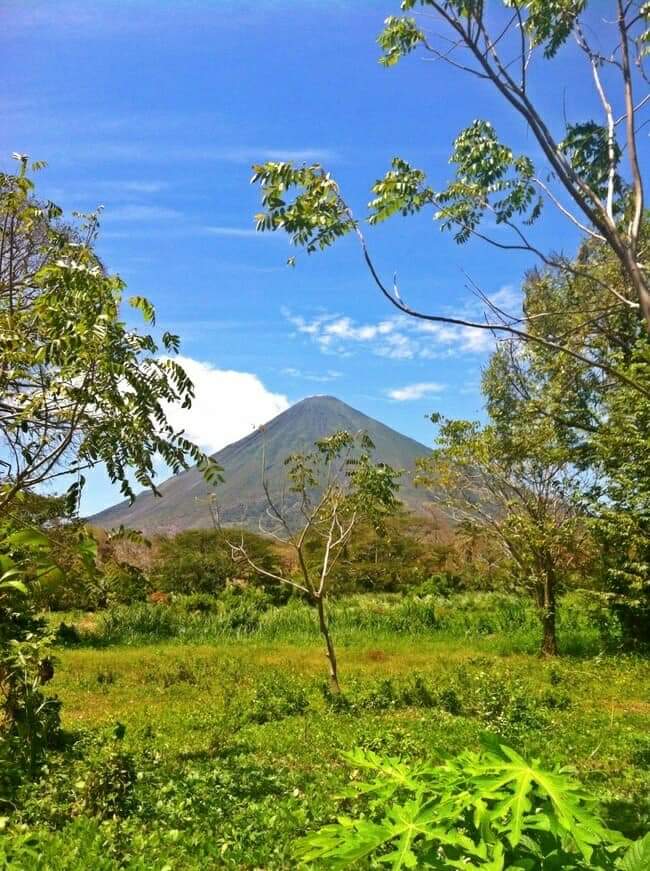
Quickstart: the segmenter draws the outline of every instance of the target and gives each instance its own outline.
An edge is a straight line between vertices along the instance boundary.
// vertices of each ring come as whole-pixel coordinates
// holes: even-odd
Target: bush
[[[247,704],[243,718],[244,722],[248,722],[260,724],[302,714],[307,710],[309,703],[305,689],[298,683],[281,672],[274,672],[270,675],[265,677],[256,684],[254,692]]]
[[[187,613],[192,614],[213,614],[218,612],[219,608],[219,599],[215,596],[211,594],[201,593],[177,596],[174,600],[174,604]]]
[[[230,580],[241,579],[260,586],[273,586],[266,577],[253,571],[247,563],[233,560],[230,549],[220,532],[213,530],[190,530],[169,538],[160,538],[157,543],[157,557],[151,574],[152,580],[158,590],[186,595],[203,594],[216,595],[223,591]],[[237,531],[232,534],[238,539],[242,535],[247,553],[258,566],[269,571],[276,570],[277,558],[268,540],[254,533]]]
[[[462,578],[458,575],[448,572],[441,572],[433,575],[409,591],[411,595],[419,597],[433,597],[438,596],[446,598],[463,590],[464,584]]]
[[[57,744],[60,738],[60,703],[57,698],[44,696],[43,687],[54,676],[54,663],[51,655],[52,637],[43,621],[37,619],[26,609],[21,612],[15,611],[6,596],[0,609],[0,728],[0,786],[10,789],[24,774],[34,775],[41,764],[46,750]]]
[[[263,589],[255,587],[232,585],[224,590],[219,597],[219,617],[220,623],[224,629],[247,633],[252,632],[258,628],[262,614],[271,606],[271,598]]]
[[[86,812],[102,819],[127,817],[133,809],[134,801],[134,788],[137,781],[137,773],[134,758],[131,754],[120,749],[113,749],[109,754],[95,759],[83,785],[83,807]]]

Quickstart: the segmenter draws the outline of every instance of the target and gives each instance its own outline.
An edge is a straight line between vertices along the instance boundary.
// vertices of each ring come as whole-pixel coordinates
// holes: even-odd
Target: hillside
[[[333,397],[315,396],[300,401],[248,436],[230,445],[213,455],[224,470],[225,482],[216,488],[209,487],[195,468],[170,478],[160,485],[161,499],[146,491],[138,495],[133,505],[125,501],[109,508],[89,519],[92,524],[104,528],[113,528],[121,524],[148,532],[173,532],[212,525],[207,499],[211,492],[218,492],[221,517],[224,523],[244,526],[256,530],[267,506],[261,485],[261,464],[264,451],[268,479],[272,490],[278,490],[284,479],[283,459],[290,453],[310,449],[315,441],[338,430],[366,431],[376,445],[375,458],[405,471],[401,481],[400,498],[408,509],[420,511],[427,501],[426,494],[414,487],[411,478],[416,458],[425,455],[429,449],[422,444],[401,434]]]

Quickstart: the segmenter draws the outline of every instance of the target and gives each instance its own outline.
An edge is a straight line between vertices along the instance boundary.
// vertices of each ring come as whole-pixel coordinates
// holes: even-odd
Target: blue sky
[[[374,289],[352,239],[325,254],[298,258],[297,269],[286,268],[287,239],[253,232],[258,193],[249,183],[251,162],[274,158],[319,161],[332,170],[358,213],[364,213],[370,186],[397,153],[430,172],[432,184],[442,186],[452,173],[447,161],[452,138],[476,117],[487,117],[515,150],[533,147],[526,130],[490,89],[441,64],[412,57],[389,71],[379,65],[375,38],[386,15],[398,12],[397,0],[257,0],[253,2],[222,0],[74,0],[0,0],[4,36],[0,80],[3,119],[0,148],[5,168],[12,150],[49,161],[39,183],[42,192],[70,211],[104,206],[100,252],[109,268],[126,279],[130,293],[147,295],[157,306],[160,327],[180,333],[183,354],[200,390],[196,410],[183,424],[206,448],[217,449],[299,398],[328,392],[427,444],[434,433],[424,414],[436,410],[451,416],[475,417],[481,413],[480,374],[491,344],[486,334],[423,329],[397,317]],[[475,310],[477,302],[465,288],[465,271],[489,294],[512,300],[531,260],[521,255],[501,254],[479,242],[459,247],[426,216],[395,220],[369,233],[376,261],[389,279],[395,270],[407,301],[430,310],[456,312]],[[534,69],[533,92],[557,122],[564,111],[575,121],[595,113],[591,91],[580,89],[576,55],[569,48],[554,65]],[[544,247],[572,251],[577,238],[565,222],[550,215],[535,237]],[[88,513],[115,501],[115,491],[96,473],[84,498]]]

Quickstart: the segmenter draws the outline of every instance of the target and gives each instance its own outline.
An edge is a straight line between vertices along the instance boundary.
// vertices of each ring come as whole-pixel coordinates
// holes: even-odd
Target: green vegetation
[[[583,654],[546,662],[519,649],[536,650],[537,616],[525,599],[495,608],[495,598],[439,602],[441,625],[408,633],[396,622],[379,629],[378,601],[360,597],[339,605],[356,616],[356,629],[335,623],[344,683],[341,695],[331,696],[322,671],[323,656],[311,608],[281,626],[193,640],[191,619],[171,643],[132,634],[117,644],[58,646],[54,689],[62,702],[65,745],[49,752],[47,772],[38,780],[13,785],[9,820],[0,844],[9,865],[53,869],[116,868],[298,867],[295,843],[343,815],[384,814],[374,795],[353,788],[369,776],[342,754],[372,751],[380,757],[398,757],[418,772],[428,759],[434,767],[466,750],[479,751],[486,730],[528,758],[540,757],[542,769],[571,765],[588,793],[596,798],[604,824],[634,839],[645,833],[650,822],[647,725],[649,688],[647,662],[634,656],[590,655],[569,611],[565,625],[560,603],[560,643]],[[528,617],[514,640],[510,628],[518,609]],[[500,626],[486,622],[497,613]],[[465,635],[459,613],[465,612]]]
[[[326,651],[331,690],[340,693],[337,659],[328,617],[327,604],[337,574],[332,571],[353,539],[359,525],[365,521],[378,536],[385,532],[385,519],[398,509],[396,495],[399,473],[386,464],[375,462],[372,456],[374,444],[366,433],[355,435],[341,430],[316,442],[312,451],[290,454],[285,461],[289,489],[293,502],[288,506],[271,494],[265,475],[262,484],[268,505],[269,526],[261,528],[286,547],[293,557],[295,570],[274,572],[264,568],[254,559],[242,538],[238,541],[224,532],[233,557],[240,557],[249,568],[302,595],[314,607]]]
[[[420,460],[418,481],[447,513],[444,528],[400,511],[398,470],[375,459],[369,434],[340,430],[283,460],[289,504],[274,496],[263,474],[268,537],[221,526],[217,491],[209,501],[215,528],[146,539],[136,530],[91,531],[76,517],[84,470],[102,464],[126,497],[133,499],[132,478],[155,493],[156,458],[176,473],[194,464],[211,486],[220,482],[220,469],[166,420],[167,403],[191,404],[194,387],[173,358],[179,338],[166,332],[160,341],[127,328],[120,314],[124,285],[96,256],[97,215],[66,224],[57,206],[36,199],[28,158],[18,155],[19,170],[0,180],[0,867],[50,869],[356,868],[611,869],[642,871],[650,866],[650,680],[647,660],[650,619],[650,294],[644,256],[648,240],[633,98],[649,39],[650,4],[615,4],[616,62],[591,47],[580,23],[583,0],[504,2],[507,18],[496,39],[482,1],[403,0],[403,11],[426,7],[526,122],[548,165],[542,174],[527,154],[515,155],[483,119],[459,133],[451,155],[456,177],[440,192],[401,157],[373,188],[369,224],[435,207],[435,218],[463,244],[490,220],[514,235],[509,247],[535,254],[542,263],[523,283],[522,315],[509,315],[485,299],[491,316],[483,323],[417,312],[381,283],[356,218],[323,168],[271,162],[254,168],[264,201],[259,230],[284,230],[311,254],[353,231],[374,279],[390,302],[407,315],[505,333],[483,376],[486,422],[432,420],[439,426],[435,451]],[[532,53],[550,62],[570,36],[586,52],[606,121],[569,124],[557,142],[529,96],[527,76]],[[544,254],[528,241],[528,229],[552,203],[585,235],[575,258]],[[389,18],[379,40],[387,67],[418,48],[448,60],[413,18]],[[603,64],[622,90],[625,111],[617,121],[603,91]],[[156,314],[148,300],[136,296],[128,302],[153,326]],[[45,497],[38,487],[63,479],[69,485],[62,496]],[[500,60],[514,46],[518,63]]]

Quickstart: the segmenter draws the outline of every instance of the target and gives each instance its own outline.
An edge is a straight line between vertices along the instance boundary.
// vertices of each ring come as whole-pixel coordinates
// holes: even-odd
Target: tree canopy
[[[200,449],[172,427],[166,418],[165,405],[177,402],[188,408],[193,399],[193,385],[172,355],[179,349],[179,337],[164,332],[158,345],[152,335],[129,328],[123,319],[122,298],[125,286],[121,278],[108,272],[94,249],[99,228],[98,215],[80,215],[74,223],[65,222],[61,211],[54,203],[38,201],[30,171],[41,167],[18,154],[19,172],[0,175],[0,509],[7,510],[21,493],[60,477],[70,485],[70,499],[75,507],[85,470],[101,463],[126,497],[134,499],[130,475],[143,487],[155,489],[155,462],[158,457],[175,473],[195,462],[214,481],[219,471]],[[153,327],[156,311],[146,298],[134,295],[127,302]]]
[[[421,12],[421,21],[409,16],[390,16],[380,36],[381,63],[389,67],[416,50],[449,64],[461,74],[491,85],[525,124],[536,144],[528,153],[518,153],[502,140],[490,119],[474,119],[454,140],[449,161],[456,168],[447,186],[439,190],[431,186],[424,171],[398,155],[385,175],[371,186],[372,196],[365,219],[357,218],[332,174],[318,164],[298,166],[286,161],[255,165],[253,180],[261,189],[263,211],[256,217],[259,231],[287,231],[293,243],[310,253],[327,248],[342,236],[355,233],[372,278],[389,302],[407,315],[510,335],[568,355],[586,366],[598,366],[648,396],[649,384],[572,345],[567,339],[575,317],[618,309],[650,328],[650,291],[645,260],[644,178],[638,152],[639,115],[647,104],[645,62],[648,40],[649,4],[613,0],[605,5],[579,0],[505,0],[491,5],[477,0],[403,0],[402,12]],[[578,309],[569,299],[561,323],[538,330],[533,314],[504,311],[475,283],[473,288],[485,305],[485,318],[475,319],[413,309],[405,299],[405,290],[383,280],[372,259],[364,228],[397,215],[406,216],[430,208],[435,221],[461,245],[475,237],[503,251],[526,251],[541,267],[590,282],[596,300]],[[570,43],[585,62],[575,73],[592,82],[601,111],[600,117],[577,121],[550,118],[535,98],[531,82]],[[610,250],[623,279],[614,282],[582,261],[544,250],[535,239],[534,227],[552,208],[584,237]],[[598,20],[598,40],[592,39],[594,15]],[[496,225],[502,233],[489,232]]]

